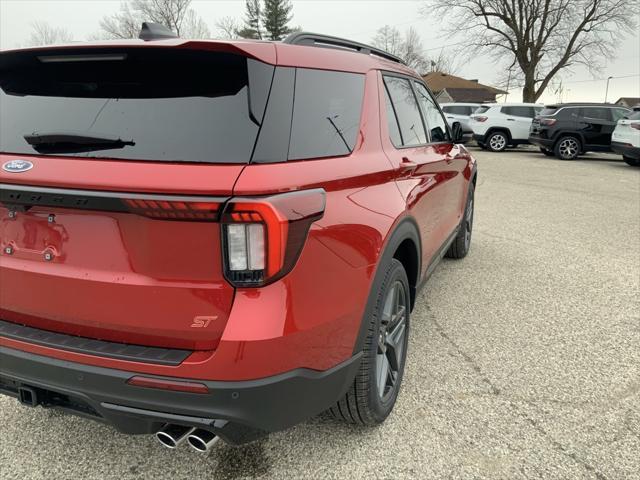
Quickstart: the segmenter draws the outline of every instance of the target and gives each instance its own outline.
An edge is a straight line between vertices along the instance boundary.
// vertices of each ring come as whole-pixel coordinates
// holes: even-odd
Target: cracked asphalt
[[[480,162],[472,252],[462,261],[444,260],[423,290],[413,315],[407,371],[396,410],[383,426],[362,430],[320,417],[240,449],[222,445],[204,457],[185,447],[172,452],[159,446],[152,437],[127,437],[105,426],[55,412],[21,407],[12,399],[0,398],[0,479],[119,479],[153,478],[190,479],[291,478],[550,479],[640,479],[640,170],[627,166],[617,156],[593,153],[575,162],[562,162],[522,148],[497,155],[471,148]]]

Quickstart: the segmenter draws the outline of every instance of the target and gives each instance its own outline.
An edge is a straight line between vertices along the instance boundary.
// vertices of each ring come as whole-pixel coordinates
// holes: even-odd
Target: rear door
[[[243,167],[249,162],[259,130],[274,67],[239,54],[149,47],[87,50],[76,49],[8,52],[0,55],[0,165],[6,166],[0,173],[0,319],[62,333],[131,344],[200,350],[215,349],[230,311],[235,290],[224,280],[218,215]],[[10,165],[31,165],[30,169],[17,173]]]
[[[431,260],[454,228],[455,219],[451,209],[459,188],[453,179],[457,174],[451,160],[453,145],[450,141],[432,143],[432,139],[427,130],[419,104],[414,81],[408,78],[391,74],[383,74],[383,87],[385,102],[386,119],[389,137],[382,139],[385,151],[397,173],[397,183],[409,206],[411,212],[417,221],[422,239],[423,269],[427,268]],[[443,118],[439,127],[439,134],[446,139],[449,135]]]
[[[506,115],[507,126],[511,133],[512,139],[522,141],[528,138],[530,129],[535,113],[533,107],[525,106],[507,106],[501,108],[501,112]]]
[[[611,136],[616,124],[613,119],[611,109],[606,107],[597,107],[582,107],[581,112],[580,126],[587,145],[600,148],[609,146],[611,142]]]

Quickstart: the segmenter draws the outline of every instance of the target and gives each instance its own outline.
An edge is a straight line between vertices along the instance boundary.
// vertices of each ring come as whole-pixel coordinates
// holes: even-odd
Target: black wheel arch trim
[[[364,312],[362,317],[358,334],[353,350],[354,354],[362,351],[366,337],[367,325],[367,320],[373,314],[376,298],[376,293],[380,287],[384,279],[384,270],[379,267],[384,264],[390,262],[399,246],[406,240],[411,240],[415,244],[417,252],[417,273],[415,279],[409,278],[412,309],[417,293],[417,288],[421,282],[421,278],[422,267],[421,263],[422,253],[422,247],[420,233],[416,222],[411,216],[406,216],[395,226],[393,231],[388,237],[382,253],[379,258],[369,292]]]
[[[512,140],[512,135],[509,128],[505,127],[490,127],[486,133],[484,138],[488,140],[490,136],[494,133],[500,132],[502,133],[506,133],[508,138],[507,139],[510,143]]]
[[[587,145],[584,137],[582,133],[570,130],[562,130],[555,133],[553,140],[553,149],[561,138],[568,136],[576,138],[580,141],[581,144],[580,147],[583,148]]]

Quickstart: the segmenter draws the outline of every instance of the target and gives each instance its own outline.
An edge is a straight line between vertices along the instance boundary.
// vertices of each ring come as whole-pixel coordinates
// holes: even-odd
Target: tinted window
[[[289,159],[300,159],[344,155],[349,154],[354,148],[359,128],[364,86],[364,75],[357,74],[297,68],[293,114],[289,152]]]
[[[613,120],[617,122],[619,120],[631,113],[629,110],[620,108],[613,108],[611,112],[613,116]]]
[[[610,113],[608,108],[588,107],[582,107],[582,116],[592,119],[611,120]]]
[[[541,110],[540,115],[545,116],[553,115],[557,112],[558,108],[556,107],[546,107]]]
[[[397,119],[396,115],[395,110],[389,96],[386,85],[384,89],[385,97],[385,101],[387,121],[389,133],[390,138],[394,146],[398,147],[402,147],[402,139],[400,133]]]
[[[402,78],[385,76],[384,79],[399,122],[401,136],[404,146],[418,145],[427,143],[424,127],[417,102],[410,84],[408,80]]]
[[[532,107],[522,106],[509,106],[501,108],[501,112],[507,115],[530,118],[534,118],[534,110]]]
[[[456,107],[450,106],[443,106],[442,108],[443,112],[448,113],[454,113],[454,108]]]
[[[460,105],[455,105],[457,106],[452,106],[446,107],[449,109],[447,110],[443,109],[444,112],[460,115],[470,115],[471,111],[472,111],[472,107]]]
[[[419,103],[422,107],[426,123],[430,133],[430,142],[441,142],[449,140],[447,125],[445,120],[437,107],[435,102],[424,85],[415,81],[414,84]]]
[[[477,114],[479,114],[484,113],[489,110],[490,107],[486,106],[481,106],[483,107],[479,107],[472,113]]]
[[[264,110],[266,96],[274,68],[238,55],[157,48],[124,50],[91,50],[97,56],[111,54],[110,60],[42,62],[32,52],[3,55],[0,65],[0,151],[27,154],[58,154],[88,157],[104,157],[142,160],[229,163],[249,162]],[[94,137],[127,140],[126,144],[79,145],[76,141],[53,140],[46,145],[31,146],[24,137],[34,133],[50,135],[63,132]],[[65,56],[74,54],[73,50],[65,50]],[[249,91],[254,93],[251,105]]]

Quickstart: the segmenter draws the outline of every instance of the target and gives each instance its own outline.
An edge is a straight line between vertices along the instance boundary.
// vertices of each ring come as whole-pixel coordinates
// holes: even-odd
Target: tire
[[[383,281],[377,293],[372,317],[362,320],[368,323],[360,368],[349,390],[329,411],[332,416],[347,423],[362,425],[376,425],[382,423],[392,411],[399,392],[403,376],[408,343],[410,312],[410,291],[406,272],[401,262],[394,258],[386,267]],[[400,313],[402,309],[402,315],[393,315],[394,311]]]
[[[640,167],[640,159],[634,159],[630,157],[624,156],[623,157],[624,161],[629,165],[635,167]]]
[[[457,235],[453,242],[446,253],[445,256],[449,258],[458,259],[464,258],[467,254],[470,248],[472,230],[474,213],[474,195],[475,187],[471,182],[469,189],[464,215]]]
[[[546,156],[551,157],[555,156],[555,153],[552,151],[542,147],[539,147],[540,151]]]
[[[557,158],[564,160],[572,160],[576,159],[582,150],[582,146],[580,140],[574,136],[566,135],[559,138],[554,147],[554,153]]]
[[[490,134],[487,140],[486,145],[487,149],[493,152],[499,152],[504,151],[507,147],[509,140],[507,134],[501,131],[497,131]]]

